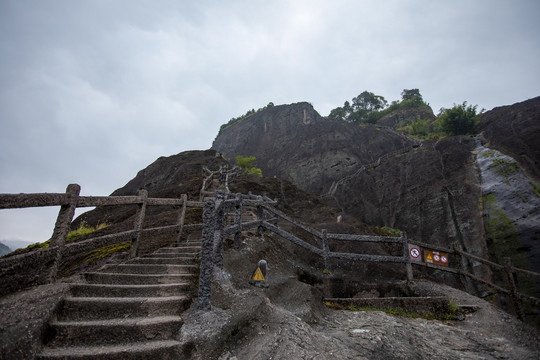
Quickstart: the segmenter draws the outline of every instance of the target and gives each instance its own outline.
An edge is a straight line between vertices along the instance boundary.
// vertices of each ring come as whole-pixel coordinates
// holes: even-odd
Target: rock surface
[[[415,141],[389,129],[372,126],[361,127],[342,121],[335,121],[322,118],[309,103],[303,102],[289,105],[281,105],[268,108],[226,129],[215,139],[212,148],[224,154],[226,158],[234,160],[237,155],[248,156],[255,156],[264,176],[270,177],[274,176],[292,182],[301,189],[317,194],[327,193],[333,182],[355,172],[362,164],[372,163],[385,154],[414,147]]]
[[[478,143],[477,148],[477,159],[482,176],[483,209],[488,231],[486,235],[495,257],[501,262],[503,256],[512,256],[515,266],[530,268],[536,272],[540,272],[540,264],[537,260],[540,255],[540,246],[539,242],[540,230],[540,194],[535,194],[535,189],[531,181],[524,173],[514,159],[495,150],[488,149]],[[518,261],[520,257],[526,260],[522,262]],[[502,243],[506,244],[506,248],[502,248]]]
[[[487,142],[486,147],[492,148],[500,151],[505,154],[510,156],[522,166],[528,174],[540,182],[540,137],[540,96],[532,99],[511,105],[499,107],[485,113],[481,116],[477,125],[476,129]]]
[[[417,292],[427,296],[448,296],[456,305],[466,305],[475,312],[466,314],[463,321],[445,321],[408,318],[377,311],[349,311],[326,308],[322,303],[320,289],[300,281],[295,269],[303,266],[305,271],[317,271],[301,261],[293,261],[286,251],[277,250],[281,241],[265,234],[265,240],[254,238],[247,239],[242,250],[228,250],[225,271],[217,271],[213,289],[214,297],[212,311],[204,313],[193,307],[184,314],[185,323],[179,338],[184,344],[184,354],[191,359],[327,359],[331,358],[350,359],[515,359],[537,359],[539,352],[538,333],[533,329],[482,300],[444,285],[418,281],[415,286]],[[246,273],[252,271],[250,265],[263,256],[269,261],[269,287],[265,289],[248,286]]]
[[[377,123],[379,125],[395,128],[399,127],[401,125],[409,123],[418,119],[419,118],[423,120],[428,120],[431,122],[436,119],[436,118],[432,110],[429,106],[424,107],[406,109],[392,112],[378,120]]]
[[[213,148],[231,158],[238,154],[256,156],[264,175],[274,175],[288,179],[302,189],[323,195],[333,205],[342,211],[368,224],[391,227],[406,231],[410,239],[448,247],[456,241],[467,251],[480,256],[487,256],[487,248],[483,238],[483,227],[482,214],[477,205],[481,197],[480,177],[473,152],[475,145],[474,139],[464,136],[447,138],[437,141],[420,142],[389,129],[372,126],[360,126],[340,121],[332,121],[321,118],[307,102],[270,108],[226,129],[215,140]],[[310,114],[307,122],[302,120],[305,113]],[[477,271],[477,275],[484,276],[482,272]]]

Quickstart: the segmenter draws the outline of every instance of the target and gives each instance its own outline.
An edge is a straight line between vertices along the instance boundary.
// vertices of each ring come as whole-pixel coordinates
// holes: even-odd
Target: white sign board
[[[422,262],[421,250],[419,246],[411,244],[408,244],[409,250],[410,261]]]

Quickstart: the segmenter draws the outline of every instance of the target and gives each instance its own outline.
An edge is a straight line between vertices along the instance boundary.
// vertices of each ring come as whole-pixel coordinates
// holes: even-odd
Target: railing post
[[[257,205],[257,212],[256,214],[258,222],[259,220],[259,225],[257,229],[259,236],[262,236],[263,234],[263,228],[262,223],[264,219],[264,209],[261,205]],[[262,199],[259,195],[258,200],[261,201],[262,201]]]
[[[465,277],[463,273],[466,269],[464,261],[465,260],[463,256],[462,255],[462,248],[460,244],[456,242],[455,242],[452,247],[453,247],[454,254],[456,258],[456,263],[459,276],[460,282],[462,289],[466,290],[466,281]]]
[[[216,191],[215,216],[215,224],[213,241],[214,259],[215,265],[219,268],[223,268],[223,239],[224,217],[225,214],[224,209],[224,204],[225,196],[222,191]]]
[[[414,279],[413,275],[413,271],[410,257],[408,243],[406,232],[402,232],[402,237],[401,235],[402,240],[403,256],[406,261],[405,265],[406,269],[406,277],[408,282],[412,282]]]
[[[203,224],[201,249],[200,272],[198,294],[198,308],[202,310],[210,310],[211,306],[211,286],[213,274],[213,268],[214,264],[213,257],[213,253],[214,231],[215,227],[214,223],[215,213],[215,201],[211,198],[207,198],[204,203],[203,214]]]
[[[141,201],[138,205],[137,212],[135,218],[135,222],[134,227],[135,233],[133,237],[130,252],[130,258],[136,258],[139,254],[139,245],[140,237],[145,217],[147,202],[148,192],[144,189],[138,191],[138,195]]]
[[[179,245],[183,230],[185,220],[185,216],[187,207],[187,195],[182,193],[181,198],[182,202],[182,206],[181,210],[177,219],[177,224],[179,227],[176,234],[174,241],[175,246]]]
[[[235,208],[235,223],[237,227],[237,232],[235,233],[234,240],[234,246],[237,250],[239,248],[241,244],[242,224],[242,211],[243,206],[241,194],[237,194],[236,197],[237,204]]]
[[[512,267],[512,262],[510,257],[505,257],[504,260],[505,271],[510,285],[511,295],[512,301],[517,315],[520,320],[524,321],[525,317],[521,301],[518,295],[518,290],[515,278],[514,279],[515,274]]]
[[[327,229],[322,229],[321,233],[322,235],[322,244],[323,254],[324,266],[324,270],[330,270],[329,267],[328,257],[329,255],[329,245],[327,235]]]
[[[70,184],[66,189],[66,203],[61,206],[55,225],[51,240],[50,247],[55,249],[54,252],[55,259],[50,271],[49,279],[50,283],[56,280],[67,238],[77,205],[81,187],[77,184]]]

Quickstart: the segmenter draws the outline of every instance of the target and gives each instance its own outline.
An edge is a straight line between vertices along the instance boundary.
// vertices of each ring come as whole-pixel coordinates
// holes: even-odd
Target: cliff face
[[[481,256],[487,255],[487,248],[483,238],[483,219],[478,205],[481,198],[480,177],[473,152],[476,145],[472,137],[450,137],[437,142],[419,142],[385,127],[371,126],[360,126],[339,121],[331,121],[320,117],[308,103],[277,106],[269,111],[265,110],[227,129],[214,141],[213,148],[224,153],[226,157],[254,155],[265,176],[276,176],[290,180],[302,189],[321,195],[343,212],[371,225],[386,226],[406,231],[409,237],[423,242],[445,246],[458,242],[465,250]],[[389,119],[389,126],[395,126],[400,119]],[[408,117],[415,118],[414,114],[406,113]]]
[[[334,194],[334,199],[344,211],[357,217],[368,224],[384,225],[407,231],[408,237],[428,243],[448,246],[457,241],[466,251],[482,256],[487,255],[487,249],[483,240],[483,222],[479,202],[482,196],[479,176],[473,152],[475,145],[474,138],[463,136],[446,138],[437,142],[425,142],[419,147],[407,152],[388,157],[378,165],[358,172],[339,185]]]
[[[409,123],[418,119],[428,120],[432,121],[436,119],[436,118],[432,110],[428,105],[424,107],[406,109],[398,111],[394,111],[378,120],[377,124],[394,128],[396,128],[400,125],[405,123]]]
[[[478,147],[475,138],[468,136],[447,137],[439,141],[418,142],[388,128],[408,119],[431,118],[432,114],[403,112],[389,115],[381,120],[385,126],[359,126],[339,121],[333,121],[320,117],[307,102],[266,109],[228,128],[216,138],[213,148],[231,158],[237,155],[254,155],[265,176],[276,176],[289,180],[301,188],[320,195],[343,212],[371,225],[388,226],[406,231],[409,237],[427,243],[448,246],[457,242],[467,251],[482,257],[487,256],[490,236],[486,236],[484,226],[493,222],[488,216],[484,222],[482,211],[486,196],[482,191],[482,175],[477,160]],[[540,97],[520,103],[491,110],[481,116],[477,129],[486,145],[509,155],[533,178],[540,179]],[[522,206],[507,217],[511,219],[530,218],[538,212],[535,206],[531,212]],[[517,224],[517,236],[522,237],[536,232],[535,227],[523,229]],[[536,250],[525,243],[519,249],[527,251],[526,258],[531,262]],[[538,186],[532,181],[524,181],[533,198]],[[519,191],[521,202],[533,203]],[[474,269],[468,269],[480,276],[485,275]],[[515,199],[517,191],[506,194]]]
[[[487,112],[480,117],[477,127],[477,132],[481,133],[483,139],[487,142],[486,146],[500,151],[510,156],[524,168],[527,173],[535,179],[540,180],[540,96],[526,101],[507,106],[499,107]]]
[[[445,139],[437,143],[427,142],[423,144],[384,127],[360,126],[340,121],[330,121],[319,116],[307,102],[290,105],[278,106],[258,113],[238,124],[231,126],[216,138],[213,148],[231,158],[239,154],[256,156],[259,165],[265,176],[276,176],[290,180],[302,189],[323,195],[343,211],[373,225],[394,227],[407,231],[410,237],[434,244],[447,245],[458,240],[465,248],[481,255],[485,252],[484,246],[473,245],[472,239],[482,238],[482,214],[476,205],[481,197],[479,176],[475,164],[473,139],[468,137],[454,137]]]
[[[212,148],[224,154],[226,158],[233,159],[238,155],[247,156],[255,156],[264,176],[274,176],[290,181],[304,190],[317,194],[322,194],[329,191],[333,183],[355,172],[361,165],[372,163],[385,154],[412,148],[416,142],[391,130],[372,126],[361,127],[341,121],[333,121],[322,118],[309,103],[302,102],[290,105],[282,105],[268,108],[224,130],[214,141]]]

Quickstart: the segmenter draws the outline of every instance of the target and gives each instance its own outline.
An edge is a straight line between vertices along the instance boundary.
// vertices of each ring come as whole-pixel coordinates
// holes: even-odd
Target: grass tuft
[[[95,227],[90,227],[87,223],[83,221],[78,229],[70,231],[67,236],[66,242],[71,242],[76,241],[83,236],[93,232],[104,228],[108,226],[109,225],[105,223],[99,224]]]

